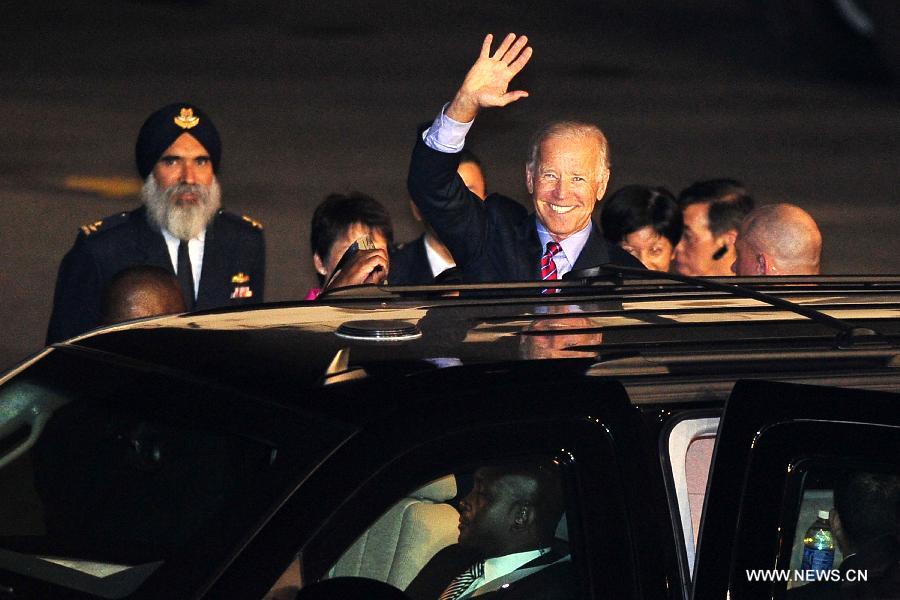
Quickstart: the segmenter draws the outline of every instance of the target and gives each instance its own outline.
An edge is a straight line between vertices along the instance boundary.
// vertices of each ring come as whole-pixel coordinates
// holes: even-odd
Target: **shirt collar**
[[[161,232],[165,240],[170,244],[178,244],[181,240],[168,231],[165,227],[161,228]],[[195,237],[188,241],[198,240],[201,242],[205,242],[206,227]]]
[[[548,552],[549,548],[532,550],[486,559],[484,565],[484,574],[483,579],[485,583],[508,574]]]
[[[433,277],[435,277],[447,270],[455,266],[455,263],[451,261],[447,261],[431,247],[431,236],[426,233],[424,236],[424,243],[428,262],[432,272]]]
[[[582,229],[559,242],[562,249],[564,264],[560,265],[560,258],[558,253],[555,258],[558,272],[560,276],[571,270],[580,255],[590,236],[593,224],[590,220],[587,225]],[[537,231],[538,236],[541,243],[542,253],[546,248],[547,243],[554,239],[540,219],[535,215]]]

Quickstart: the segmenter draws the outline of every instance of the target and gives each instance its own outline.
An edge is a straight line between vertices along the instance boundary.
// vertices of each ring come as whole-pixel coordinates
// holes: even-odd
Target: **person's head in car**
[[[616,191],[604,201],[600,219],[603,232],[608,241],[621,247],[643,263],[649,269],[667,272],[672,262],[674,249],[679,242],[682,235],[683,224],[681,211],[673,195],[666,188],[640,185],[629,185]]]
[[[859,552],[881,537],[896,540],[900,534],[900,523],[897,512],[900,507],[900,476],[893,474],[856,472],[843,477],[836,482],[834,493],[834,508],[828,516],[839,547],[845,557]]]
[[[186,304],[176,278],[171,272],[158,266],[140,265],[124,269],[116,274],[103,290],[101,300],[101,324],[112,324],[135,319],[183,312],[187,311]]]
[[[314,266],[322,286],[333,276],[336,267],[344,254],[353,243],[367,236],[374,242],[375,250],[359,250],[351,263],[342,267],[343,277],[336,278],[331,287],[369,283],[380,283],[386,279],[389,269],[387,249],[393,242],[393,225],[389,214],[382,204],[370,196],[357,192],[346,194],[330,194],[316,209],[312,218],[310,239]]]
[[[553,465],[535,462],[533,463],[484,466],[475,472],[473,489],[460,503],[459,534],[459,544],[487,558],[544,548],[552,544],[557,526],[564,510],[563,498],[558,473]]]

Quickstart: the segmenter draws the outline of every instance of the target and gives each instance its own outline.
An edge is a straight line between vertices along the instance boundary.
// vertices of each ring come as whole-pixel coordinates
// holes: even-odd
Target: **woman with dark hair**
[[[600,219],[604,235],[608,241],[619,246],[637,258],[649,269],[661,271],[669,271],[675,247],[681,238],[683,227],[682,214],[675,198],[666,188],[637,185],[631,185],[619,189],[604,201]]]
[[[384,206],[370,196],[357,192],[346,195],[330,194],[316,209],[312,217],[310,240],[314,266],[319,277],[320,287],[311,289],[306,296],[307,300],[315,299],[326,285],[328,289],[358,284],[381,283],[386,280],[389,268],[388,248],[393,242],[393,228],[390,216]],[[360,242],[365,237],[365,241],[349,262],[345,262],[336,274],[337,267],[344,254],[354,242]]]

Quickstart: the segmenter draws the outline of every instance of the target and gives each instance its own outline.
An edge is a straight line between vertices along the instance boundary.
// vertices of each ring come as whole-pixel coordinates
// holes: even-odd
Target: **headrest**
[[[455,497],[457,493],[457,488],[455,476],[451,474],[435,480],[410,494],[411,497],[422,500],[428,500],[436,502],[443,502],[451,499]]]

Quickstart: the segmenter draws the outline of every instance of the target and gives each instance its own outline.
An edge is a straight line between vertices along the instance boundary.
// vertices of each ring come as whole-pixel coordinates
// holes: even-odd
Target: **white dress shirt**
[[[205,228],[198,236],[188,241],[188,252],[191,260],[192,274],[194,285],[194,298],[196,301],[198,295],[204,254],[205,240]],[[162,234],[166,243],[173,269],[177,276],[178,262],[178,250],[181,240],[174,236],[164,228],[162,228]]]
[[[446,103],[431,126],[423,132],[423,139],[426,145],[434,150],[445,153],[458,153],[463,149],[466,136],[474,121],[463,123],[453,120],[445,115],[445,111],[448,105]]]
[[[587,225],[581,230],[571,235],[559,242],[562,250],[556,254],[553,259],[556,265],[558,278],[560,279],[567,273],[572,270],[574,265],[587,242],[591,232],[592,224],[589,220]],[[537,232],[542,248],[541,253],[542,257],[546,250],[547,243],[554,239],[539,218],[535,214]]]
[[[527,563],[549,552],[549,548],[540,549],[516,553],[488,559],[484,561],[484,572],[482,577],[475,579],[472,583],[460,597],[460,599],[464,599],[481,587],[500,577],[502,577],[516,570]]]
[[[424,240],[426,255],[433,277],[437,277],[438,275],[451,268],[456,266],[455,262],[444,259],[431,245],[431,236],[425,233]]]

